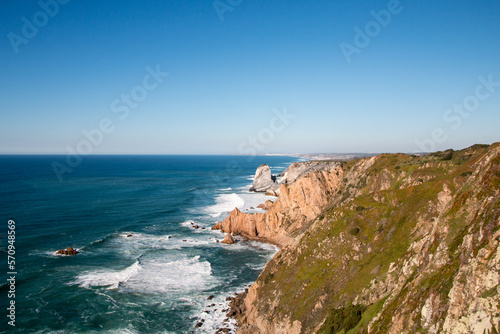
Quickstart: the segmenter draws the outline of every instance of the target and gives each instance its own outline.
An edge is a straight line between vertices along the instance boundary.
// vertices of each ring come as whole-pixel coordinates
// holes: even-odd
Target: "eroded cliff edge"
[[[266,213],[242,213],[236,207],[225,220],[214,225],[212,229],[219,229],[223,232],[239,235],[251,239],[275,244],[282,247],[295,242],[298,236],[307,230],[312,222],[323,210],[328,203],[330,196],[340,188],[343,176],[342,169],[339,162],[322,161],[320,169],[317,162],[306,162],[292,165],[287,171],[293,174],[293,179],[284,178],[280,186],[278,198]],[[315,172],[305,173],[300,176],[294,172],[298,169],[303,172],[304,168]]]
[[[238,314],[241,333],[494,333],[500,329],[500,250],[500,143],[489,146],[477,145],[461,151],[445,151],[421,157],[402,155],[384,155],[340,164],[304,175],[291,184],[282,184],[279,198],[267,213],[250,215],[235,211],[219,225],[224,231],[278,243],[283,247],[267,265],[244,299],[243,313]]]

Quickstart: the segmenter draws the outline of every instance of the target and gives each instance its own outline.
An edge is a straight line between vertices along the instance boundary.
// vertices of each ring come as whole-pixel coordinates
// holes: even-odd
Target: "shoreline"
[[[268,245],[272,245],[278,248],[274,255],[267,260],[264,266],[260,271],[256,279],[251,282],[246,283],[242,286],[238,288],[232,293],[223,297],[225,301],[222,312],[227,318],[216,326],[217,328],[214,334],[222,334],[233,333],[232,330],[234,330],[234,334],[238,332],[240,328],[240,318],[245,310],[244,305],[244,300],[247,295],[250,288],[257,280],[263,272],[268,263],[274,258],[283,247],[275,242],[268,240],[268,242],[264,241],[264,238],[255,238],[239,235],[238,239],[234,245],[242,242],[253,241]],[[229,328],[227,321],[229,319],[233,319],[237,324],[230,324],[234,329]],[[202,317],[200,317],[199,321],[195,326],[195,330],[197,325],[203,323]],[[222,235],[225,232],[220,231]]]
[[[224,301],[221,303],[222,309],[218,309],[226,318],[215,325],[215,334],[232,333],[237,333],[241,327],[237,316],[242,314],[244,310],[242,308],[243,302],[250,288],[257,280],[264,270],[267,265],[275,256],[280,250],[286,246],[285,244],[273,239],[264,237],[252,236],[246,233],[239,233],[234,236],[236,243],[226,246],[231,247],[243,242],[255,242],[276,247],[274,254],[267,259],[264,265],[259,271],[258,276],[253,280],[238,287],[232,292],[221,296]],[[212,308],[208,298],[205,312],[204,310],[193,324],[195,331],[203,326],[205,313],[209,310],[212,312],[217,311]],[[223,219],[210,228],[214,232],[219,232],[223,239],[227,233],[219,229],[213,227],[228,218],[236,208],[228,213]],[[248,215],[261,214],[266,214],[270,210],[255,211],[257,204],[254,207],[241,211]],[[265,192],[250,192],[250,194],[259,195],[262,197],[259,204],[263,204],[270,200],[269,196],[265,195]],[[285,170],[291,166],[295,161],[287,164]],[[236,323],[231,323],[226,320],[231,319]],[[274,197],[273,203],[278,200],[278,197]],[[219,236],[215,238],[219,241]],[[250,184],[247,188],[251,188]]]
[[[211,229],[218,230],[224,235],[231,235],[249,241],[253,241],[268,245],[272,245],[278,248],[277,252],[266,261],[258,276],[247,288],[243,286],[241,292],[237,292],[226,298],[230,301],[227,316],[233,318],[237,323],[236,331],[243,324],[241,320],[244,318],[245,308],[244,300],[248,292],[254,285],[270,263],[283,248],[295,244],[295,236],[308,228],[314,219],[327,203],[328,195],[340,185],[341,163],[337,161],[311,161],[307,160],[291,162],[280,174],[272,175],[270,166],[266,164],[257,167],[251,188],[260,190],[253,192],[265,195],[269,189],[275,189],[275,195],[271,205],[266,205],[266,196],[262,196],[262,207],[268,208],[261,212],[245,212],[236,207],[222,220],[214,224]]]
[[[230,318],[236,321],[236,324],[232,326],[234,326],[235,333],[238,333],[240,326],[240,320],[242,316],[246,309],[245,308],[244,300],[246,297],[250,288],[252,287],[263,272],[268,264],[278,253],[282,248],[278,245],[270,242],[266,242],[262,240],[245,238],[241,241],[254,241],[278,247],[278,251],[269,259],[261,270],[260,269],[259,275],[253,282],[245,284],[239,289],[236,290],[233,294],[226,296],[225,300],[227,306],[225,314],[227,318],[226,319]],[[231,333],[231,329],[227,329],[227,325],[224,320],[218,327],[215,334]]]
[[[237,208],[235,208],[222,220],[213,225],[211,229],[213,230],[217,230],[224,236],[228,234],[236,236],[236,244],[245,241],[253,241],[277,247],[277,250],[272,257],[267,260],[264,266],[260,271],[256,279],[249,284],[245,284],[235,292],[225,298],[228,311],[226,314],[227,318],[231,318],[236,321],[236,325],[234,325],[234,333],[238,332],[240,328],[240,321],[245,311],[245,307],[244,300],[247,295],[249,290],[257,280],[263,272],[268,264],[288,243],[281,242],[276,239],[266,237],[254,236],[241,231],[237,234],[229,232],[223,230],[222,226],[222,222],[229,218],[235,210],[243,214],[252,216],[256,214],[267,215],[270,210],[270,208],[261,212],[246,212],[244,213]],[[224,322],[217,326],[216,334],[231,333],[231,329],[228,329],[226,324]],[[263,196],[263,205],[269,200],[268,196]],[[288,165],[283,172],[292,166],[293,162]],[[279,200],[279,194],[273,202],[274,203]],[[259,191],[258,193],[265,195],[265,191]],[[255,182],[255,176],[252,181]]]

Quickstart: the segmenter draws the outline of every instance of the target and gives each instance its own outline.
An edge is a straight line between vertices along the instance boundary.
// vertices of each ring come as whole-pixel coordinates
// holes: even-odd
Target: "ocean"
[[[52,162],[65,163],[65,156],[0,156],[0,254],[2,266],[0,293],[1,308],[0,333],[214,333],[219,328],[235,329],[233,319],[225,320],[228,306],[227,297],[241,291],[255,280],[267,262],[278,250],[274,246],[253,241],[239,240],[234,246],[217,243],[225,235],[210,228],[213,224],[224,219],[235,207],[250,212],[266,200],[265,194],[248,192],[256,167],[266,162],[276,174],[298,159],[284,156],[87,156],[59,181],[53,170]],[[16,263],[9,269],[9,219],[16,230],[10,254]],[[55,255],[56,250],[72,247],[81,251],[77,256]],[[8,325],[12,318],[12,300],[15,304],[15,326]],[[15,283],[8,281],[14,275]],[[201,327],[194,327],[202,321]]]

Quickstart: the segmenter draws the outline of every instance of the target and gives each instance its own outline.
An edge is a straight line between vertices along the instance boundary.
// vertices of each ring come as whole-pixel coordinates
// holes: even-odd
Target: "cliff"
[[[269,190],[274,191],[279,188],[279,184],[275,182],[276,177],[271,174],[270,168],[267,164],[263,164],[257,168],[252,185],[248,191],[261,192],[265,192]]]
[[[297,236],[307,230],[315,217],[322,212],[328,202],[329,198],[340,186],[342,178],[342,170],[338,162],[321,162],[321,169],[316,167],[315,171],[298,177],[294,177],[293,182],[282,183],[279,190],[279,196],[266,213],[242,213],[236,207],[225,220],[214,225],[212,229],[219,229],[223,232],[240,235],[253,240],[257,240],[275,244],[281,247],[294,242]],[[295,165],[286,170],[295,171],[299,165]],[[311,165],[308,162],[301,165]]]
[[[400,154],[379,156],[339,164],[331,169],[314,171],[304,175],[291,184],[282,184],[279,198],[267,213],[250,215],[235,211],[220,225],[224,231],[278,243],[283,247],[268,264],[242,300],[241,313],[236,316],[240,325],[240,333],[497,333],[500,328],[500,228],[500,143],[489,146],[477,145],[461,151],[447,151],[419,157]]]
[[[279,184],[292,184],[303,176],[313,172],[331,169],[338,165],[338,161],[309,161],[305,162],[292,163],[284,172],[278,175],[272,175],[270,167],[266,164],[264,164],[258,167],[255,174],[252,185],[248,191],[260,192],[264,192],[268,195],[273,196],[278,196],[281,189]]]

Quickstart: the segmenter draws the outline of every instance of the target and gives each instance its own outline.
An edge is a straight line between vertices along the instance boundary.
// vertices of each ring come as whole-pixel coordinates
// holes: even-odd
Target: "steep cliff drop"
[[[235,314],[240,326],[239,334],[302,333],[499,333],[500,326],[500,143],[489,145],[478,145],[459,151],[449,150],[419,157],[401,154],[385,155],[338,164],[334,168],[309,172],[291,183],[281,183],[279,198],[267,213],[250,215],[235,211],[217,226],[226,232],[243,235],[253,239],[276,243],[283,247],[266,266],[258,279],[239,300],[241,312]]]

